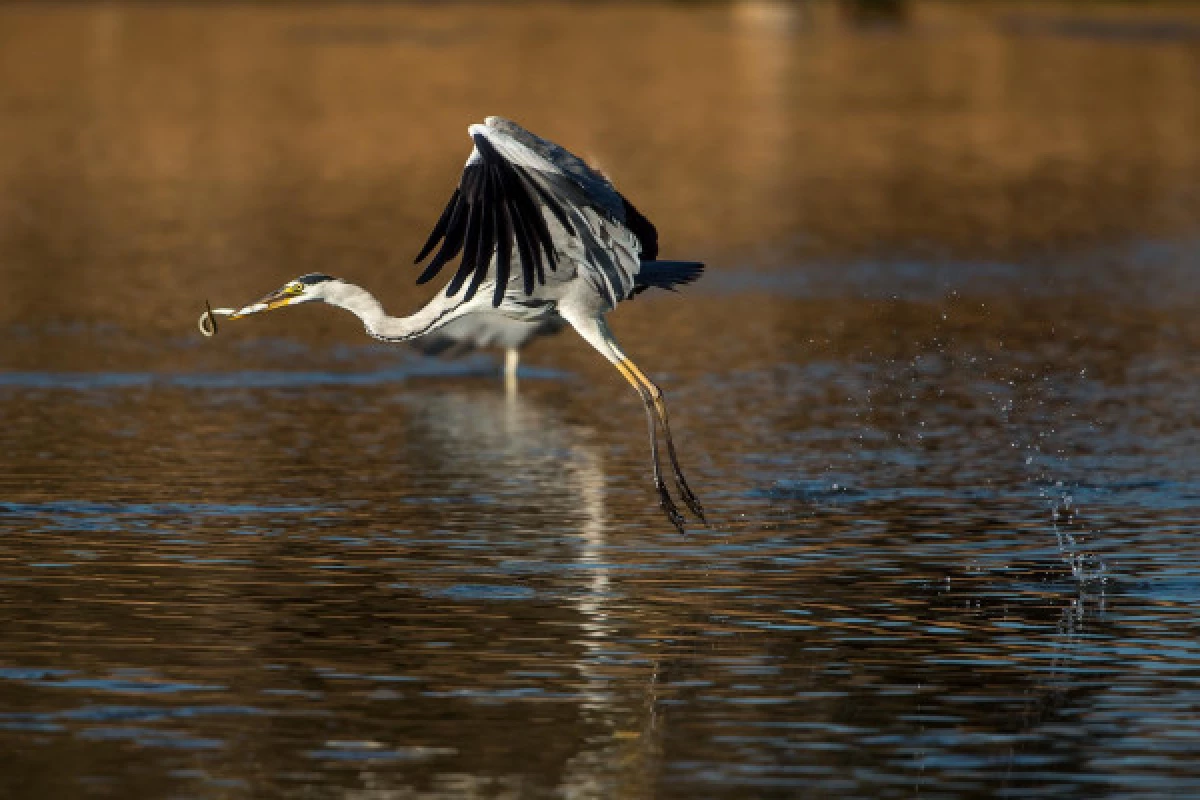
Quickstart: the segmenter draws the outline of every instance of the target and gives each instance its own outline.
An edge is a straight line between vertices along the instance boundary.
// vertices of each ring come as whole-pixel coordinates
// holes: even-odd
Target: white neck
[[[440,315],[432,303],[413,315],[406,317],[394,317],[387,314],[378,300],[367,289],[339,280],[335,286],[328,287],[321,298],[326,303],[348,310],[362,320],[368,334],[375,338],[388,341],[401,341],[414,338],[429,332],[439,320]]]

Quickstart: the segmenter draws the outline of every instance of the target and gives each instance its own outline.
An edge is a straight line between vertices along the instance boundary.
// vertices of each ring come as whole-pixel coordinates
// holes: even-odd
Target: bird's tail
[[[699,262],[681,261],[643,261],[640,266],[640,270],[635,279],[635,292],[643,291],[647,288],[659,288],[673,290],[678,286],[690,283],[698,279],[704,271],[705,265]]]

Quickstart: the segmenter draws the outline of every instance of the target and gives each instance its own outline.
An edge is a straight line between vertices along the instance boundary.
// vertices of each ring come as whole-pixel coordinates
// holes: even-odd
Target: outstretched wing
[[[607,179],[568,151],[529,132],[507,120],[490,116],[483,125],[471,125],[469,131],[475,146],[466,164],[460,181],[415,262],[420,263],[437,250],[417,281],[423,284],[437,275],[446,264],[459,257],[459,267],[447,286],[446,295],[456,295],[466,283],[465,303],[491,275],[494,281],[492,304],[499,307],[512,276],[519,270],[527,296],[556,271],[561,254],[570,254],[588,278],[614,304],[630,294],[641,259],[654,259],[657,253],[657,234],[652,224],[621,196]]]

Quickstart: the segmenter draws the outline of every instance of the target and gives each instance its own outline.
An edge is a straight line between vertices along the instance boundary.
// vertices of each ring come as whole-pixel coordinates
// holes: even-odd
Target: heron
[[[704,510],[684,477],[672,436],[664,393],[621,349],[605,318],[618,304],[651,287],[672,290],[698,279],[705,266],[700,262],[659,260],[657,229],[608,179],[574,154],[506,119],[494,116],[467,128],[474,145],[458,182],[414,263],[427,262],[416,283],[427,284],[455,259],[459,261],[444,290],[413,315],[390,317],[376,297],[358,285],[321,273],[304,274],[240,310],[227,312],[231,319],[310,302],[322,302],[355,313],[371,337],[387,342],[436,341],[465,332],[486,343],[488,334],[503,344],[568,324],[607,360],[637,392],[644,406],[650,442],[653,481],[661,510],[682,534],[686,523],[665,484],[660,458],[659,431],[664,438],[676,488],[685,505],[706,525]]]
[[[496,313],[472,313],[452,321],[435,332],[408,342],[426,356],[458,356],[479,348],[499,347],[504,349],[503,376],[506,390],[510,395],[516,391],[521,350],[534,339],[559,333],[566,325],[560,318],[547,317],[532,322],[510,318]]]

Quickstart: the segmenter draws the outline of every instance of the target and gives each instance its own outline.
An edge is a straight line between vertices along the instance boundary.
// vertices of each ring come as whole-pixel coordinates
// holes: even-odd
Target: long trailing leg
[[[660,500],[660,506],[680,532],[684,532],[684,520],[666,488],[661,472],[657,435],[658,424],[662,424],[667,437],[669,454],[682,495],[689,506],[703,520],[702,510],[684,480],[678,465],[665,416],[665,404],[660,390],[643,376],[636,366],[621,351],[602,316],[581,318],[568,318],[577,331],[603,355],[608,358],[638,393],[644,404],[651,443],[654,481]]]
[[[610,359],[626,379],[638,392],[644,404],[651,447],[654,483],[659,496],[660,506],[671,522],[681,533],[685,533],[685,521],[668,492],[661,470],[657,432],[657,423],[652,396],[638,381],[633,373],[629,371],[617,354],[611,354]]]
[[[623,360],[623,364],[642,384],[651,396],[666,439],[668,453],[677,486],[684,501],[691,510],[703,523],[707,523],[702,506],[688,485],[679,463],[670,428],[665,398],[660,388],[646,377],[636,365],[621,353],[614,342],[612,346]]]

